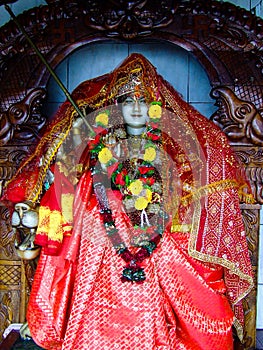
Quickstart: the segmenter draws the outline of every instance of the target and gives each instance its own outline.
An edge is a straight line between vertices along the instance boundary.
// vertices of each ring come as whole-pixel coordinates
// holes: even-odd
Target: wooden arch
[[[257,203],[253,205],[243,205],[242,209],[252,261],[255,273],[255,287],[257,283],[259,216],[260,205],[263,201],[262,185],[263,173],[263,103],[262,98],[263,84],[263,60],[262,56],[263,38],[263,21],[245,10],[230,4],[217,1],[197,0],[152,1],[142,0],[127,1],[101,0],[88,1],[80,0],[47,0],[48,5],[34,8],[18,16],[18,20],[50,64],[53,69],[68,55],[77,48],[90,43],[109,40],[128,42],[142,42],[146,39],[165,41],[182,47],[191,52],[203,66],[207,73],[212,87],[211,93],[219,109],[210,117],[227,135],[231,144],[244,164]],[[40,112],[46,93],[46,87],[50,73],[28,43],[14,22],[11,21],[0,29],[0,181],[1,187],[12,176],[20,163],[28,154],[30,148],[37,140],[37,135],[48,122]],[[0,283],[0,329],[4,329],[11,322],[24,322],[27,289],[30,284],[30,265],[22,263],[16,255],[12,247],[13,237],[6,208],[1,207],[0,268],[2,279]],[[256,286],[246,301],[246,320],[245,349],[255,349]]]

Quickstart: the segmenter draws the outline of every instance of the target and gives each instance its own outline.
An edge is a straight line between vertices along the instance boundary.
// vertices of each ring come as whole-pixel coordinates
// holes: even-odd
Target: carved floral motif
[[[239,99],[229,87],[220,87],[212,90],[212,96],[217,98],[216,105],[220,108],[212,115],[211,120],[221,128],[232,142],[235,143],[239,142],[261,146],[263,146],[263,110],[257,110],[253,103]]]
[[[254,147],[244,147],[240,146],[240,147],[235,148],[235,152],[238,157],[245,166],[249,166],[259,168],[263,168],[263,150],[262,148]]]
[[[246,173],[248,180],[249,178],[251,188],[254,195],[254,197],[259,204],[263,204],[263,168],[251,167],[253,168],[246,168]]]
[[[14,241],[14,233],[12,228],[10,224],[10,217],[8,209],[3,207],[0,207],[0,233],[1,231],[0,238],[0,254],[5,257],[12,258],[16,257],[17,259],[17,256],[15,252]]]
[[[247,239],[249,247],[250,252],[255,252],[256,258],[255,260],[255,257],[252,261],[253,265],[257,264],[257,254],[258,240],[257,231],[259,222],[258,221],[258,210],[249,209],[245,209],[242,211],[243,215],[243,219],[245,226],[247,234]]]
[[[118,1],[109,1],[105,2],[101,1],[89,1],[85,2],[85,7],[86,13],[85,23],[92,28],[98,29],[104,31],[106,31],[108,36],[120,36],[127,39],[135,38],[135,37],[148,35],[156,28],[164,27],[171,23],[176,9],[175,1],[150,1],[146,0],[140,1],[125,1],[122,0]]]
[[[246,176],[250,184],[253,195],[257,203],[263,204],[263,148],[246,146],[235,146],[234,148],[236,156],[244,166],[245,170]]]
[[[23,141],[28,140],[34,138],[45,123],[46,119],[41,115],[40,108],[42,104],[45,94],[44,90],[40,89],[34,89],[21,101],[11,105],[7,111],[0,114],[0,146],[4,145],[8,142],[14,138],[18,141],[19,140]]]

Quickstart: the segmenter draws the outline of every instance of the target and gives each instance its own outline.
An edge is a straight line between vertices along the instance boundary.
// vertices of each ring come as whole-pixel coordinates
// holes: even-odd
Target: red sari
[[[201,263],[189,256],[188,251],[189,233],[170,232],[168,225],[159,248],[145,264],[147,279],[143,284],[122,283],[120,277],[124,262],[116,254],[105,236],[95,196],[89,192],[91,177],[86,173],[80,181],[75,201],[81,196],[81,206],[77,205],[75,216],[77,224],[69,243],[64,242],[65,256],[68,266],[59,266],[59,259],[42,254],[39,261],[28,310],[28,322],[34,340],[40,345],[48,349],[121,349],[153,350],[158,349],[203,349],[233,349],[232,329],[234,314],[226,297],[222,266]],[[117,227],[122,231],[132,229],[128,216],[113,198],[111,203]],[[74,289],[72,283],[74,278]]]

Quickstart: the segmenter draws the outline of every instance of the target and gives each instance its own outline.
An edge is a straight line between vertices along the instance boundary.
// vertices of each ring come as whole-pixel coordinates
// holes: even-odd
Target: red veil
[[[234,324],[241,339],[244,319],[242,301],[252,288],[253,284],[252,272],[239,205],[240,201],[251,201],[247,184],[240,165],[237,161],[224,134],[215,125],[186,103],[167,81],[163,79],[149,61],[140,54],[132,54],[118,67],[113,72],[82,83],[72,92],[72,97],[83,112],[107,108],[113,110],[118,96],[131,88],[131,83],[139,81],[140,87],[146,94],[147,102],[160,101],[165,111],[162,117],[164,148],[174,162],[177,170],[187,162],[191,163],[193,176],[181,178],[182,184],[187,188],[182,194],[179,205],[173,205],[178,199],[172,189],[167,199],[172,210],[171,238],[175,239],[185,232],[189,232],[188,253],[190,257],[196,259],[198,268],[198,262],[220,265],[224,270],[224,277],[227,298],[235,314]],[[62,143],[67,143],[76,113],[70,102],[64,102],[32,155],[22,164],[15,178],[11,180],[5,191],[4,199],[16,202],[25,200],[38,202],[42,194],[43,184],[47,171],[53,163],[58,150]],[[35,284],[41,284],[46,266],[54,264],[61,267],[64,275],[59,276],[54,272],[54,281],[46,287],[53,307],[53,321],[61,339],[67,326],[65,320],[70,309],[64,305],[72,290],[77,258],[78,244],[74,235],[68,238],[70,220],[61,219],[61,224],[67,227],[58,238],[53,235],[50,240],[55,241],[58,257],[49,257],[39,266]],[[56,199],[51,200],[53,206],[48,209],[62,212],[61,201],[63,194],[74,194],[74,185],[66,180],[66,188],[57,190]],[[80,218],[83,208],[75,201],[86,182],[85,193],[91,193],[88,175],[80,183],[75,195],[74,224],[78,225],[76,217]],[[33,295],[30,310],[32,314],[43,301],[39,296],[39,288],[33,288]],[[94,113],[87,119],[90,125],[94,125]],[[37,311],[35,317],[31,317],[31,325],[37,321]],[[66,174],[60,170],[56,172],[62,177]],[[86,161],[82,173],[89,166]],[[73,261],[73,265],[69,268],[68,261]],[[58,294],[61,300],[57,304]],[[83,153],[85,148],[77,151]],[[62,241],[63,232],[66,238]],[[40,238],[41,244],[46,245]]]

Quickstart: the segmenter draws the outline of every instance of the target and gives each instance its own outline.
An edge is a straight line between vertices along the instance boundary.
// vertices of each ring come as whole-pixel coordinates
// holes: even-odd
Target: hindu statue
[[[31,334],[36,343],[46,349],[75,349],[172,350],[181,349],[220,350],[233,348],[233,327],[241,339],[244,319],[242,301],[252,288],[253,279],[239,201],[250,201],[249,189],[241,167],[231,149],[227,139],[220,129],[183,100],[170,84],[159,75],[151,63],[141,54],[132,54],[112,72],[82,83],[71,94],[86,118],[80,118],[68,100],[59,109],[35,150],[21,166],[5,190],[4,199],[15,203],[31,203],[38,208],[38,224],[34,240],[36,246],[42,247],[28,305],[27,320]]]

